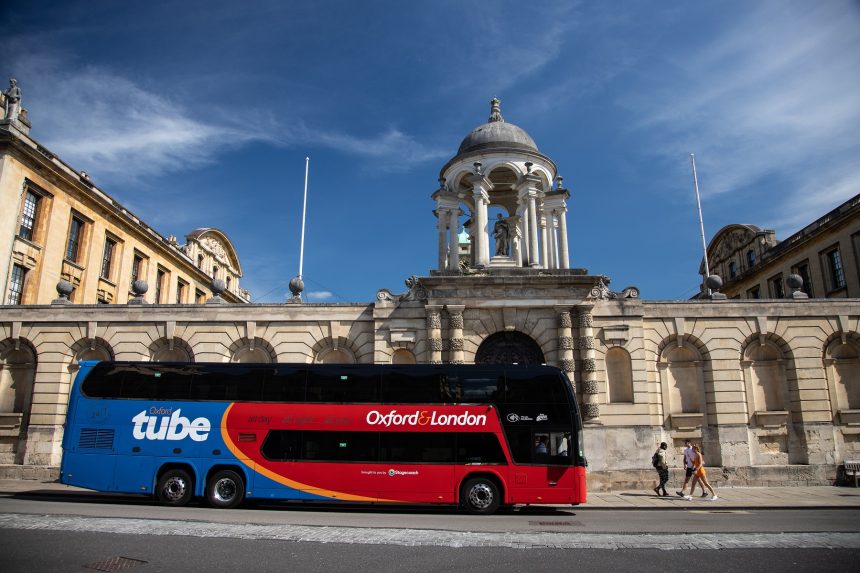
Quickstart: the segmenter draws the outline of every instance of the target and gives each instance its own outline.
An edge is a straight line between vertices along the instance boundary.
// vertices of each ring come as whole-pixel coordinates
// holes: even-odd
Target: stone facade
[[[686,438],[702,443],[715,484],[823,484],[834,480],[838,463],[860,455],[860,300],[834,299],[643,301],[634,286],[613,293],[607,277],[570,267],[564,218],[567,195],[552,163],[518,127],[501,127],[497,101],[489,122],[469,134],[457,155],[443,168],[437,192],[439,267],[428,276],[407,278],[405,293],[380,290],[372,304],[85,305],[73,304],[0,306],[0,461],[7,475],[55,471],[61,459],[62,428],[70,385],[81,359],[219,362],[338,363],[548,363],[567,373],[582,408],[590,488],[641,487],[654,480],[649,456],[663,440],[678,452]],[[506,211],[510,236],[497,234],[487,210],[496,206]],[[493,238],[508,242],[490,249]]]
[[[860,195],[856,195],[835,209],[809,224],[783,241],[778,241],[773,230],[764,230],[752,225],[729,224],[714,235],[708,247],[709,271],[720,276],[724,283],[719,292],[730,298],[763,299],[780,299],[795,296],[795,292],[814,298],[860,298]],[[794,274],[802,280],[799,290],[792,289],[789,278]],[[704,261],[700,268],[700,275],[705,273]]]
[[[249,293],[238,285],[243,271],[235,250],[226,234],[216,228],[198,229],[188,234],[184,245],[178,243],[175,237],[164,237],[93,183],[88,174],[74,170],[29,135],[29,123],[0,119],[0,224],[0,274],[2,278],[2,304],[47,304],[58,298],[58,282],[63,281],[69,285],[71,302],[82,304],[124,304],[135,298],[149,302],[192,304],[205,302],[212,297],[212,281],[216,279],[224,282],[220,298],[229,302],[249,302]],[[133,288],[134,280],[144,281],[148,288],[142,297]]]

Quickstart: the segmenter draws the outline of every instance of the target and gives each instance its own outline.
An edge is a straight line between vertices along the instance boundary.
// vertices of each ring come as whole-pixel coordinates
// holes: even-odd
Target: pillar
[[[442,364],[442,349],[441,326],[441,305],[426,305],[425,308],[427,324],[427,332],[429,364]]]
[[[593,325],[593,318],[590,305],[581,305],[579,309],[579,337],[577,345],[580,351],[581,363],[581,377],[583,397],[583,412],[584,422],[591,424],[600,424],[599,411],[599,399],[596,366],[596,355],[594,346]]]
[[[566,374],[571,384],[575,397],[576,395],[575,372],[574,347],[574,342],[572,330],[572,319],[569,307],[556,307],[558,319],[558,362],[559,366]]]
[[[536,203],[536,189],[528,189],[528,217],[529,235],[528,239],[529,243],[529,267],[540,267],[539,252],[538,227]]]
[[[449,315],[450,339],[450,358],[449,362],[452,364],[464,364],[464,345],[463,330],[464,324],[463,315],[464,305],[445,305]]]
[[[559,227],[558,231],[559,235],[559,268],[566,269],[570,268],[569,259],[569,252],[567,231],[566,222],[566,208],[559,209]]]
[[[448,255],[447,249],[448,247],[448,243],[446,237],[446,227],[447,223],[446,218],[447,212],[437,208],[436,213],[437,217],[438,239],[438,268],[441,272],[446,269],[446,263]]]
[[[448,271],[457,271],[459,268],[459,240],[458,233],[459,227],[458,218],[461,213],[458,207],[450,210],[449,215],[449,221],[448,225],[449,231],[448,256]]]

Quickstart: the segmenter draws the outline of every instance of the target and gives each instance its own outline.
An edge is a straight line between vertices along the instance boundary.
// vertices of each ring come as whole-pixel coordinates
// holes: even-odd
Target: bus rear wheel
[[[187,504],[191,500],[193,493],[193,481],[189,473],[181,469],[169,469],[163,473],[159,479],[157,487],[157,497],[160,502],[166,505],[173,506],[182,506]]]
[[[461,491],[461,502],[469,513],[486,515],[494,513],[498,508],[501,502],[499,488],[492,479],[481,477],[468,479],[464,484]]]
[[[245,486],[242,477],[236,472],[232,470],[222,470],[213,474],[209,480],[206,489],[206,496],[207,500],[213,507],[226,509],[233,508],[240,504],[244,498],[244,493]]]

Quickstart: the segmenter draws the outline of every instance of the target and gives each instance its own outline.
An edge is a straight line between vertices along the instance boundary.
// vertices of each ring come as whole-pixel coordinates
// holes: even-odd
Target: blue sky
[[[298,268],[305,155],[311,157],[304,269],[306,299],[315,302],[371,302],[380,287],[403,293],[408,275],[425,275],[435,266],[437,243],[431,196],[441,169],[467,133],[487,119],[491,97],[500,97],[504,119],[525,129],[558,167],[572,193],[568,216],[571,265],[611,277],[613,290],[636,284],[646,299],[686,299],[697,291],[701,248],[689,156],[695,152],[708,239],[727,223],[748,223],[775,230],[782,239],[860,191],[860,3],[855,1],[573,2],[354,1],[273,2],[33,0],[0,5],[0,74],[17,78],[33,124],[31,135],[165,235],[183,236],[199,226],[225,230],[239,253],[245,275],[241,283],[258,303],[284,301]]]

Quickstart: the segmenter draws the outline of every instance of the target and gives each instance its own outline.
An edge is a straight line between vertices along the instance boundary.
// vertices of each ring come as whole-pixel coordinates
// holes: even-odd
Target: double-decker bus
[[[232,508],[246,498],[261,499],[417,504],[458,504],[473,513],[491,514],[504,504],[579,504],[586,501],[585,462],[580,415],[568,381],[559,369],[547,366],[457,365],[358,365],[107,362],[83,361],[72,387],[64,434],[61,482],[100,491],[151,494],[166,505],[182,506],[195,497],[204,497],[213,507]]]

